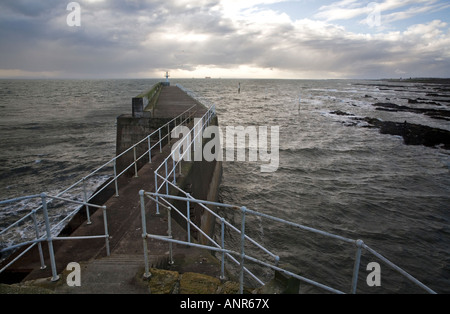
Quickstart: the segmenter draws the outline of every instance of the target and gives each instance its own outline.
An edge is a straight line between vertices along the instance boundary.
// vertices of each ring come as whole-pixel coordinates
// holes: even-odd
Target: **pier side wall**
[[[177,185],[183,190],[191,194],[194,198],[217,202],[220,183],[222,176],[222,162],[216,161],[203,161],[182,161],[182,174],[180,178],[177,178]],[[138,142],[163,125],[170,121],[170,119],[158,118],[134,118],[129,115],[122,115],[117,118],[117,155],[119,155],[131,146]],[[215,218],[199,205],[192,204],[190,211],[192,221],[201,228],[204,232],[210,236],[214,233]],[[120,173],[134,161],[134,153],[132,150],[117,160],[117,172]],[[148,149],[148,142],[144,141],[137,149],[136,155],[139,157]],[[182,202],[174,202],[174,205],[186,215],[187,214],[186,203]],[[178,215],[174,215],[174,219],[186,230],[186,223],[184,219]],[[207,240],[193,231],[193,236],[202,243],[206,244]],[[148,162],[148,157],[146,156],[139,161],[138,167]],[[127,172],[131,177],[134,173],[134,167],[131,167]],[[152,142],[152,146],[160,139],[157,135]],[[214,118],[213,124],[218,126],[218,119]],[[175,144],[176,139],[172,139],[171,145]],[[159,146],[155,148],[155,155],[159,149]],[[179,192],[178,196],[186,196]],[[166,136],[167,133],[163,133],[162,137]],[[168,144],[165,141],[163,145]]]
[[[121,154],[159,128],[170,121],[172,119],[166,118],[135,118],[129,115],[122,115],[117,118],[116,152],[116,156]],[[134,162],[134,153],[132,149],[117,160],[117,172],[120,173],[127,167]],[[142,155],[149,149],[148,145],[148,141],[145,141],[136,147],[136,154],[138,159]],[[149,161],[147,156],[145,156],[138,162],[138,169],[145,163]],[[154,146],[159,140],[159,135],[157,134],[151,138],[151,145]],[[126,172],[131,175],[134,174],[134,168],[131,168]],[[161,137],[167,136],[167,131],[162,131]],[[153,149],[155,150],[159,150],[159,146]],[[167,142],[163,142],[164,146]]]
[[[201,200],[205,200],[214,202],[218,202],[219,196],[219,189],[222,178],[222,161],[207,161],[203,159],[202,161],[182,161],[182,170],[183,176],[177,182],[177,186],[195,198]],[[190,203],[190,217],[191,221],[201,228],[204,233],[211,237],[214,233],[214,228],[216,224],[215,217],[198,204]],[[191,235],[195,238],[202,244],[209,244],[209,240],[191,227]],[[173,204],[187,217],[187,203],[180,201],[174,201]],[[187,224],[183,217],[177,215],[173,215],[174,219],[185,229]],[[172,189],[171,194],[184,197],[184,193]],[[213,125],[219,125],[217,116],[212,122]],[[211,210],[216,211],[215,208],[208,206]],[[204,140],[203,147],[208,142]]]

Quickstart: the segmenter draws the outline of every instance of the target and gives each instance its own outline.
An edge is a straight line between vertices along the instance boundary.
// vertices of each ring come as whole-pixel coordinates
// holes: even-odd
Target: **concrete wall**
[[[185,161],[182,162],[182,179],[177,181],[178,186],[184,191],[188,193],[193,197],[197,199],[218,202],[218,196],[219,188],[222,178],[222,162],[218,161],[213,161],[209,162],[204,160],[202,161],[193,161],[189,162]],[[207,212],[204,208],[197,204],[192,203],[190,207],[191,220],[207,234],[212,237],[214,230],[216,224],[214,216]],[[200,235],[191,227],[191,232],[193,237],[203,244],[209,244],[207,239]],[[184,213],[185,217],[187,214],[187,206],[185,202],[177,201],[173,204]],[[186,221],[180,216],[174,215],[174,219],[184,228],[186,228]],[[218,120],[216,117],[211,124],[218,125]],[[183,193],[180,192],[176,195],[184,197]],[[171,193],[176,193],[175,189],[172,189]]]
[[[138,118],[142,118],[144,117],[149,118],[154,116],[154,111],[160,95],[162,88],[166,84],[161,83],[157,83],[148,91],[141,94],[137,96],[132,99],[132,113],[133,117]]]
[[[123,152],[146,137],[153,132],[171,120],[167,118],[134,118],[129,115],[122,115],[117,118],[116,153],[116,157]],[[117,172],[119,173],[129,165],[134,162],[134,154],[132,150],[121,157],[117,159]],[[148,142],[146,141],[138,146],[136,152],[138,158],[148,150]],[[159,141],[159,136],[156,135],[151,138],[152,142],[152,146]],[[146,155],[140,162],[139,168],[144,163],[148,162],[148,158]],[[164,129],[161,136],[163,137],[168,133]],[[128,172],[134,174],[134,169],[130,169]]]

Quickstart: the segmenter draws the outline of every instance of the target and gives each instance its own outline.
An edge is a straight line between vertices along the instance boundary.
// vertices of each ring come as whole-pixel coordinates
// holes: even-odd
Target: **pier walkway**
[[[186,94],[186,93],[176,86],[164,86],[160,94],[154,113],[154,118],[172,118],[177,116],[187,110],[194,105],[197,104],[196,108],[197,112],[196,117],[200,117],[206,113],[207,109],[203,105],[199,104],[193,99]]]
[[[302,276],[295,265],[281,264],[279,256],[254,240],[246,234],[246,224],[251,223],[251,216],[292,228],[331,239],[354,250],[354,258],[349,265],[353,266],[348,272],[351,279],[350,293],[357,292],[360,271],[362,252],[392,268],[407,280],[429,293],[435,292],[359,239],[353,239],[302,225],[244,207],[217,202],[222,166],[220,161],[188,162],[181,158],[201,147],[202,131],[210,124],[218,124],[214,104],[208,109],[180,87],[163,86],[162,90],[158,88],[159,98],[153,98],[151,103],[144,97],[132,99],[133,117],[122,117],[123,127],[117,137],[131,144],[113,159],[56,196],[43,194],[2,201],[1,205],[33,198],[41,198],[42,206],[25,215],[0,233],[14,226],[25,229],[24,220],[34,217],[36,238],[1,249],[0,253],[15,248],[28,246],[23,255],[9,257],[17,261],[2,267],[0,274],[5,275],[4,270],[8,268],[10,278],[0,277],[2,283],[27,282],[44,290],[58,293],[73,294],[178,293],[197,293],[210,284],[206,281],[214,283],[208,293],[228,292],[231,285],[235,292],[244,293],[244,275],[249,275],[259,284],[256,293],[299,293],[300,282],[333,293],[345,293],[343,288],[337,289]],[[56,202],[48,206],[50,199],[84,205],[71,213],[75,215],[58,237],[51,232],[48,210],[61,205]],[[108,181],[89,200],[84,192],[84,202],[76,201],[77,195],[71,188],[85,189],[85,180],[98,175],[100,170],[112,172],[111,167],[115,172]],[[268,283],[257,278],[246,266],[247,261],[258,264],[274,272],[274,278]],[[233,282],[223,282],[231,274],[224,271],[225,257],[238,265],[240,270],[232,272],[239,275],[238,292]],[[213,211],[220,208],[234,211],[240,218],[240,230]],[[70,263],[79,263],[81,286],[72,287],[66,283],[66,278],[70,279],[73,269],[66,269]],[[191,127],[191,132],[180,141],[169,136],[170,129],[181,124]],[[225,226],[227,232],[235,232],[241,240],[236,242],[240,249],[225,249]],[[44,218],[46,227],[45,235],[40,232],[36,220],[37,209]],[[0,285],[0,293],[22,289],[23,285]],[[256,258],[246,254],[246,243],[260,250]],[[218,219],[220,224],[220,245],[214,240],[213,231]],[[40,269],[41,263],[38,247],[41,243],[44,253],[46,269]],[[221,252],[221,262],[211,256],[210,251]],[[143,103],[150,103],[151,114],[143,112]],[[200,241],[191,240],[191,226],[195,227],[192,231]],[[171,290],[166,289],[165,278],[171,280]],[[71,189],[70,199],[61,196]],[[186,230],[175,222],[186,223]],[[169,212],[175,213],[172,220],[167,212],[170,207]],[[180,144],[172,151],[175,140]],[[84,206],[88,206],[92,211],[84,211]],[[168,268],[171,272],[163,272],[162,268]],[[195,118],[201,118],[194,125]],[[186,285],[187,277],[191,281]]]
[[[139,171],[137,177],[123,177],[119,179],[119,196],[113,196],[106,202],[110,249],[110,257],[106,253],[104,239],[53,241],[58,275],[63,273],[68,263],[75,262],[81,264],[81,287],[70,287],[64,283],[57,286],[56,293],[148,293],[148,289],[135,283],[137,276],[144,274],[144,265],[141,216],[140,212],[141,208],[139,196],[139,190],[155,191],[154,172],[171,152],[171,145],[165,145],[160,153],[159,149],[153,153],[151,163],[146,163]],[[208,109],[175,86],[164,86],[155,109],[155,118],[174,118],[196,104],[194,118],[201,118]],[[209,263],[210,253],[199,249],[180,245],[174,245],[175,264],[169,268],[179,272],[197,272],[218,277],[220,270],[217,265]],[[44,270],[40,269],[39,255],[36,249],[24,256],[10,267],[14,272],[29,273],[23,281],[52,277],[48,255],[45,264],[49,266]],[[163,210],[157,216],[154,202],[148,201],[146,205],[147,229],[151,233],[161,235],[167,235],[167,213]],[[102,210],[96,210],[90,217],[92,224],[82,223],[69,237],[97,235],[104,233],[103,215]],[[149,240],[148,248],[151,266],[164,268],[168,262],[168,244],[160,241]],[[174,237],[180,239],[186,238],[186,233],[178,224],[172,223],[172,232]],[[189,261],[199,261],[188,264],[178,264],[176,260],[183,261],[186,255],[190,256]],[[42,243],[44,252],[48,252],[47,243]]]

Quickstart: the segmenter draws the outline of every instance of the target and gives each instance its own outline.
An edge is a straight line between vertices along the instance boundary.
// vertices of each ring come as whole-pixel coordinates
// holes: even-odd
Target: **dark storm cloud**
[[[2,14],[2,16],[7,15],[23,16],[32,17],[38,17],[46,19],[57,7],[62,7],[66,8],[68,2],[66,3],[62,1],[54,0],[41,1],[25,0],[5,0],[0,3],[0,7]]]

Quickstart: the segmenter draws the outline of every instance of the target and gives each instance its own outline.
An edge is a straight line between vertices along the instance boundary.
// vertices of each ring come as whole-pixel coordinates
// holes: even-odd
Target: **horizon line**
[[[450,80],[450,77],[412,77],[406,78],[400,77],[368,78],[269,78],[247,77],[224,77],[226,78],[218,77],[197,77],[185,78],[182,77],[178,78],[172,78],[169,80],[287,80],[331,80],[405,80],[416,80],[420,79],[435,80],[441,79],[442,80]],[[117,77],[113,78],[91,78],[87,77],[83,78],[57,77],[25,77],[0,77],[0,80],[163,80],[165,79],[160,77],[136,78],[125,77],[121,78]]]

